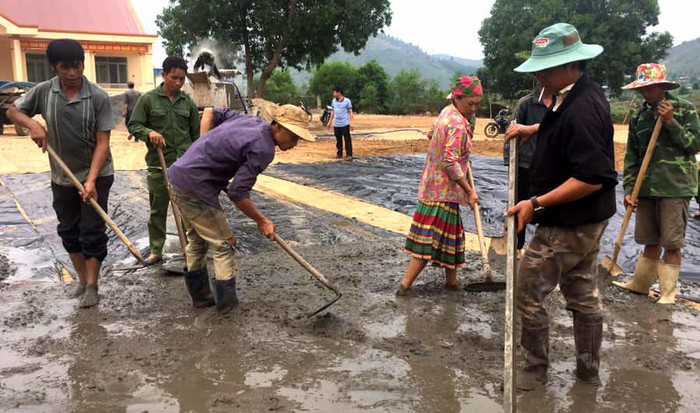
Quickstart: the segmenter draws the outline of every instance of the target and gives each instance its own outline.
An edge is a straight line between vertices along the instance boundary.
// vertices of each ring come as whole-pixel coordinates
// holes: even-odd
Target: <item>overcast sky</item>
[[[418,3],[414,0],[391,0],[393,15],[391,26],[384,29],[387,34],[418,46],[429,54],[446,54],[471,59],[483,59],[482,47],[479,42],[477,33],[484,18],[489,16],[494,0],[485,0],[469,2],[462,0],[432,0]],[[659,25],[652,29],[658,31],[669,31],[674,37],[674,45],[700,37],[700,27],[698,26],[697,13],[690,11],[686,3],[679,0],[659,0],[660,8]],[[131,0],[147,32],[155,34],[158,29],[154,20],[169,0]],[[154,48],[154,63],[157,67],[166,56],[159,39]],[[421,7],[416,4],[429,4],[429,7]]]

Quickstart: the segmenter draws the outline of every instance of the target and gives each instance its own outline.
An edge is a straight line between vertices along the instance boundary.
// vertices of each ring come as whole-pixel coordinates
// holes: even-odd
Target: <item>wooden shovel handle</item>
[[[184,228],[182,228],[182,222],[180,213],[171,193],[170,188],[169,180],[167,176],[167,164],[165,160],[162,148],[158,146],[157,150],[159,158],[161,164],[162,174],[167,193],[170,201],[171,207],[176,224],[179,240],[183,254],[186,259],[186,250],[187,240],[185,236]]]
[[[625,215],[618,235],[616,241],[611,258],[611,263],[616,264],[617,260],[628,224],[630,220],[636,202],[649,165],[659,136],[662,126],[662,118],[659,116],[656,121],[653,131],[635,182],[631,196],[631,205],[626,207]]]
[[[324,275],[317,270],[309,263],[295,251],[275,232],[274,237],[276,242],[296,261],[304,268],[322,284],[326,287],[334,292],[339,295],[341,294],[337,289],[330,284]]]
[[[492,277],[491,269],[488,256],[482,224],[482,220],[478,203],[475,203],[472,207],[474,214],[480,250],[482,257],[482,266],[487,282],[491,281]],[[467,163],[467,174],[471,188],[476,192],[474,180],[470,163]]]
[[[140,263],[145,265],[144,260],[140,253],[133,243],[129,240],[116,224],[104,211],[94,198],[90,198],[89,203],[124,244],[132,254]],[[85,193],[85,188],[59,156],[48,144],[46,147],[49,154],[75,186],[80,193]]]

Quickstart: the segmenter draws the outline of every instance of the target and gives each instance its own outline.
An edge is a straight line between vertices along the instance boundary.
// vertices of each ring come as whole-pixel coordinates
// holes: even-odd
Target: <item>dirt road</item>
[[[428,143],[424,135],[434,120],[432,116],[405,116],[357,115],[354,130],[354,151],[356,156],[387,155],[425,152]],[[26,137],[17,137],[12,129],[8,127],[0,145],[0,174],[38,172],[48,170],[48,158],[36,152],[36,146]],[[312,124],[312,132],[321,138],[315,143],[301,142],[295,150],[287,152],[278,151],[274,162],[312,162],[333,160],[335,153],[335,140],[332,136],[332,129],[324,128],[316,117]],[[120,123],[112,133],[111,148],[116,170],[132,170],[145,168],[145,146],[128,139],[125,127]],[[474,154],[502,157],[502,135],[491,140],[482,133],[488,119],[478,118],[475,131]],[[616,168],[621,171],[624,155],[627,127],[617,125],[615,131]]]

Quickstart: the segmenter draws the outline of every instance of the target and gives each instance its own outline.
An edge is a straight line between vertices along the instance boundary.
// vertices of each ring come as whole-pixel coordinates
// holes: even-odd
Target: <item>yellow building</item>
[[[158,35],[146,33],[129,0],[1,0],[0,5],[0,80],[40,82],[53,77],[53,72],[46,58],[45,52],[49,42],[54,39],[69,38],[79,41],[85,50],[85,76],[102,87],[110,94],[123,93],[128,80],[133,81],[137,90],[145,91],[154,88],[152,49]]]

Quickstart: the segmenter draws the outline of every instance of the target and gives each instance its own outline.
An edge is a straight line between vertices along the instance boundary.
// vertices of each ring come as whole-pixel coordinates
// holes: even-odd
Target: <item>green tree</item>
[[[300,93],[293,80],[288,70],[276,69],[267,82],[265,95],[267,100],[275,102],[279,104],[297,104],[300,99]],[[256,88],[260,78],[256,77]]]
[[[672,36],[667,32],[654,32],[647,34],[646,29],[658,24],[659,7],[657,0],[532,0],[524,4],[519,0],[496,0],[491,10],[491,16],[485,19],[479,31],[480,42],[484,45],[484,65],[489,68],[485,76],[491,92],[500,93],[504,98],[514,99],[531,89],[531,77],[512,71],[530,55],[532,39],[544,28],[556,22],[568,22],[577,28],[584,42],[602,45],[605,49],[603,55],[591,61],[587,69],[589,76],[596,81],[609,87],[612,93],[619,94],[626,75],[633,74],[639,62],[657,61],[666,56],[672,44]]]
[[[388,98],[389,84],[390,79],[383,67],[375,60],[371,60],[358,68],[358,79],[360,91],[360,106],[366,111],[374,113],[386,113],[386,103]]]
[[[421,78],[417,69],[410,70],[402,70],[393,78],[390,84],[390,96],[388,104],[389,113],[400,115],[413,114],[421,112],[423,103],[422,101],[425,94],[425,83]]]
[[[448,93],[448,91],[441,88],[436,80],[431,79],[426,82],[426,87],[423,99],[424,105],[422,112],[429,112],[433,114],[438,113],[450,102],[446,97]]]
[[[342,61],[336,61],[325,63],[312,73],[312,76],[309,82],[309,92],[317,96],[321,96],[321,101],[327,104],[331,101],[333,88],[340,85],[344,90],[344,95],[354,102],[358,102],[359,92],[357,89],[358,81],[358,70],[355,66],[348,62]]]
[[[375,84],[371,83],[366,83],[362,88],[359,95],[360,104],[357,106],[361,106],[363,112],[374,113],[383,113],[384,111],[383,107],[381,103],[378,90]]]
[[[364,0],[349,2],[314,0],[222,0],[214,2],[207,0],[170,0],[170,4],[157,19],[160,34],[165,41],[166,50],[170,53],[182,55],[185,48],[195,45],[200,39],[210,38],[233,43],[243,51],[249,94],[253,91],[255,73],[261,73],[257,93],[260,98],[264,96],[265,85],[276,67],[290,67],[305,69],[322,64],[327,57],[341,48],[348,52],[356,53],[364,47],[369,37],[374,35],[385,26],[391,24],[390,0]]]

